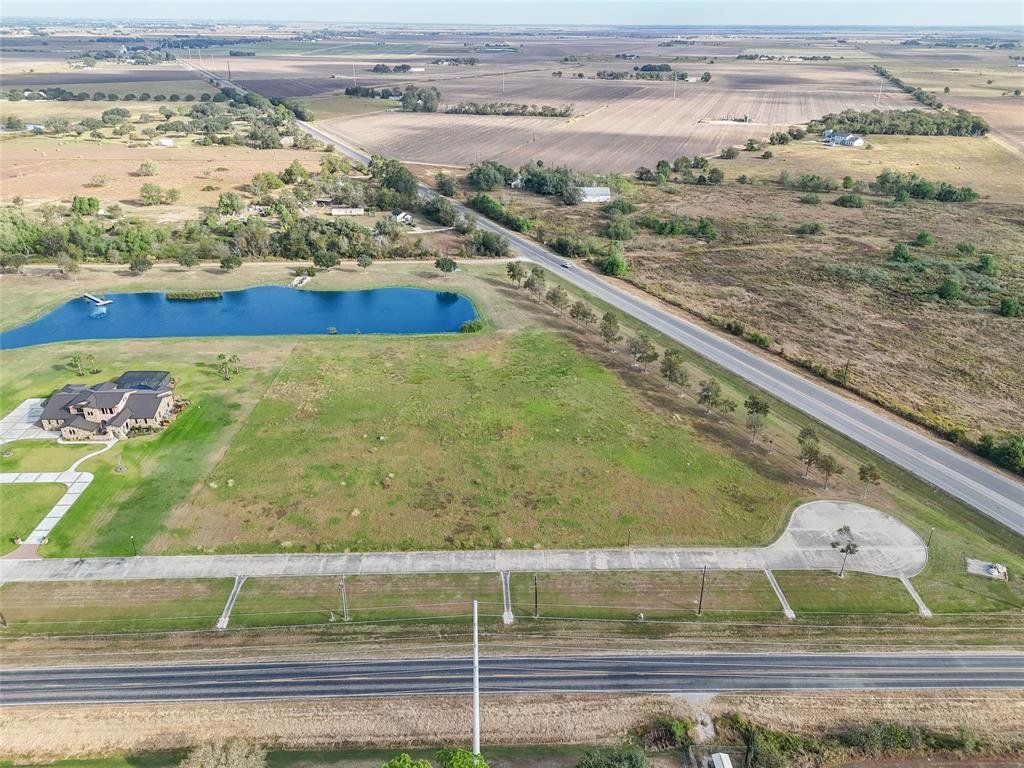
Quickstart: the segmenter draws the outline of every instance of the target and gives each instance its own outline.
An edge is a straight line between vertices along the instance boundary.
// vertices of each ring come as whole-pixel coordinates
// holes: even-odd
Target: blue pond
[[[266,286],[224,293],[222,298],[197,300],[168,300],[163,293],[106,294],[111,303],[100,308],[85,298],[74,299],[31,323],[0,333],[0,350],[61,341],[102,339],[180,337],[237,335],[242,336],[306,334],[326,334],[331,326],[340,334],[408,334],[457,332],[463,323],[476,317],[472,303],[456,293],[409,288],[387,288],[357,291],[308,291],[275,286]]]

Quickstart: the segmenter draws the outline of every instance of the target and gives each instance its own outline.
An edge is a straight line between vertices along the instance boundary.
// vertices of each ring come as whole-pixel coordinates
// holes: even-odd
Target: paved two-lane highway
[[[849,655],[821,654],[784,654],[630,655],[484,658],[481,662],[481,689],[484,694],[566,693],[694,693],[744,691],[907,689],[929,688],[990,689],[1024,688],[1024,654],[902,654]],[[155,702],[470,694],[472,662],[467,658],[441,659],[362,661],[285,661],[254,663],[216,663],[107,667],[10,669],[0,670],[0,706]]]
[[[903,423],[897,417],[884,414],[778,364],[752,350],[659,307],[606,279],[577,267],[562,268],[563,259],[534,241],[485,219],[479,219],[479,227],[506,236],[517,253],[560,274],[567,281],[688,348],[865,447],[1017,533],[1024,536],[1024,483],[980,460],[959,452],[948,444],[928,436]],[[299,121],[298,125],[309,134],[365,165],[370,155],[312,125]],[[181,60],[224,85],[233,85],[218,75]],[[425,186],[421,186],[421,195],[436,194]],[[455,205],[464,212],[468,212],[461,204]]]

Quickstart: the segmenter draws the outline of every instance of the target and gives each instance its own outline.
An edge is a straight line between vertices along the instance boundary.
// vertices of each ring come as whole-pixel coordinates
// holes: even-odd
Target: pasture
[[[69,204],[74,195],[96,196],[105,207],[115,203],[122,205],[126,213],[160,221],[179,221],[194,218],[200,213],[215,209],[220,192],[244,190],[254,175],[267,170],[281,170],[297,159],[311,169],[316,169],[320,155],[314,152],[291,149],[259,150],[238,146],[203,146],[195,144],[190,137],[177,137],[173,147],[137,146],[107,140],[97,141],[88,137],[55,139],[47,136],[23,136],[3,141],[4,162],[0,175],[3,203],[20,196],[29,207],[50,203]],[[144,206],[138,203],[140,187],[145,181],[180,190],[182,196],[172,205]],[[139,165],[148,159],[157,164],[157,176],[144,178],[135,175]],[[133,112],[139,111],[137,106],[130,106]]]
[[[626,280],[649,293],[703,318],[736,319],[747,329],[765,333],[791,359],[807,359],[834,370],[850,361],[851,383],[866,393],[962,427],[970,434],[1022,427],[1020,393],[1012,384],[1024,370],[1018,320],[994,314],[1000,296],[1024,292],[1024,271],[1016,222],[1022,211],[1014,191],[1024,164],[994,140],[944,137],[881,137],[867,150],[829,149],[810,141],[771,148],[776,156],[764,161],[758,152],[741,152],[737,159],[712,161],[727,174],[723,185],[636,184],[620,196],[635,205],[631,236],[623,242],[630,270]],[[895,206],[886,198],[868,195],[863,210],[831,205],[837,193],[820,194],[818,205],[802,203],[803,191],[779,188],[778,177],[785,171],[795,180],[802,172],[869,183],[887,166],[978,189],[983,199],[959,205],[920,201]],[[603,236],[608,218],[597,206],[564,206],[530,193],[506,189],[498,194],[515,213],[532,216],[536,238]],[[719,237],[711,243],[684,235],[660,236],[634,223],[638,216],[650,213],[662,219],[672,216],[706,217],[713,221]],[[994,283],[977,274],[977,256],[965,257],[956,250],[964,241],[996,257],[999,267]],[[913,249],[913,265],[892,264],[894,244],[912,242],[922,229],[936,238],[933,245]],[[964,283],[969,297],[949,303],[935,297],[941,281],[951,274]],[[819,234],[797,234],[798,227],[809,222],[822,225]]]

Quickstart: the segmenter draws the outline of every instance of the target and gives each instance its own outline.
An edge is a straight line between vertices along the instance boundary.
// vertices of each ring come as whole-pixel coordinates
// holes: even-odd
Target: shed
[[[605,186],[603,187],[578,187],[581,194],[581,202],[586,203],[603,203],[610,202],[612,198],[610,187]]]
[[[410,213],[398,209],[392,210],[392,217],[397,223],[403,224],[412,225],[414,221]]]

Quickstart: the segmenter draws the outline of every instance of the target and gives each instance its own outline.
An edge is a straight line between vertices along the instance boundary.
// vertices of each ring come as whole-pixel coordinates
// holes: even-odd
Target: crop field
[[[485,157],[516,165],[533,158],[595,172],[628,172],[663,157],[712,153],[751,137],[762,138],[781,128],[842,109],[871,109],[877,104],[879,79],[866,67],[854,68],[778,64],[759,68],[757,61],[715,65],[712,83],[690,82],[676,84],[663,82],[556,79],[545,73],[506,73],[503,93],[500,74],[467,76],[428,82],[440,88],[444,104],[472,101],[506,101],[535,104],[575,105],[575,118],[549,118],[393,113],[326,119],[319,126],[361,146],[412,161],[465,165]],[[906,96],[886,86],[881,95],[882,107],[908,108],[914,103]],[[750,122],[728,122],[748,116]]]

